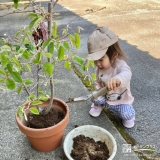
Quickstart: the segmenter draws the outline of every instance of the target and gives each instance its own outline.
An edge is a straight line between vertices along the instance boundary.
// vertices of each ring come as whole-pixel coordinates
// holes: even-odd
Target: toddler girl
[[[93,60],[97,68],[96,69],[96,74],[97,78],[95,82],[96,89],[98,90],[107,85],[108,89],[109,89],[109,93],[94,100],[90,110],[89,113],[91,116],[95,117],[99,116],[104,107],[107,107],[109,110],[122,119],[122,124],[126,127],[131,129],[134,125],[135,115],[135,111],[133,108],[132,104],[134,100],[134,98],[131,93],[130,88],[130,82],[132,74],[130,67],[127,64],[124,60],[126,59],[126,55],[125,54],[122,50],[118,42],[118,38],[112,31],[105,27],[99,27],[89,36],[88,41],[88,54],[87,59],[89,60]]]

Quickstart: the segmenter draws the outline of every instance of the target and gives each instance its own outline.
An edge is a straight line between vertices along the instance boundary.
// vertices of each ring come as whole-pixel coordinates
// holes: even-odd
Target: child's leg
[[[122,105],[110,106],[109,107],[109,108],[113,113],[121,118],[122,118],[122,124],[127,128],[132,128],[134,126],[135,114],[135,110],[134,110],[132,105],[126,104],[120,104]]]
[[[91,110],[89,112],[90,115],[94,117],[98,117],[103,109],[106,103],[106,97],[104,96],[100,96],[102,97],[99,97],[93,101],[92,105],[91,106]]]

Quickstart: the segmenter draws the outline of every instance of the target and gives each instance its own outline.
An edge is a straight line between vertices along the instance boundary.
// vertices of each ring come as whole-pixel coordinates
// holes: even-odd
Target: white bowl
[[[112,160],[116,154],[117,150],[117,145],[115,140],[113,136],[106,130],[100,127],[92,125],[85,125],[76,128],[69,132],[65,138],[63,145],[64,151],[66,155],[69,160],[74,160],[70,155],[73,148],[73,138],[79,135],[84,135],[84,136],[92,138],[96,141],[100,141],[105,142],[109,150],[109,154],[110,156],[108,160]]]

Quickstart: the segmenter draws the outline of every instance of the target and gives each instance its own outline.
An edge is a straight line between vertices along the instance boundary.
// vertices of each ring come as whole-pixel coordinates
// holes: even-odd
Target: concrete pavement
[[[59,4],[78,15],[83,15],[85,10],[90,9],[96,10],[106,6],[104,10],[87,15],[83,16],[84,19],[93,24],[97,26],[107,26],[116,33],[119,37],[120,43],[123,49],[127,54],[129,58],[128,63],[132,70],[133,75],[132,76],[131,87],[132,93],[135,98],[134,104],[133,104],[136,111],[136,126],[132,129],[125,129],[126,132],[134,138],[139,146],[142,147],[147,145],[153,148],[156,148],[157,152],[160,152],[160,126],[159,128],[160,121],[159,117],[160,93],[160,88],[159,84],[160,78],[160,74],[159,70],[160,64],[160,44],[159,46],[160,40],[160,1],[158,0],[119,0],[121,1],[113,0],[96,0],[86,1],[82,3],[79,3],[79,0],[71,0],[70,3],[67,1],[60,0]],[[85,33],[90,33],[94,29],[89,25],[86,31],[86,26],[82,24],[85,29]],[[86,42],[85,40],[82,42]]]
[[[60,0],[56,6],[54,12],[60,15],[55,17],[57,23],[61,27],[78,15],[82,14],[89,8],[98,9],[102,7],[106,7],[106,9],[83,17],[78,18],[75,22],[71,24],[72,27],[79,26],[85,28],[81,35],[82,44],[78,54],[86,58],[87,52],[86,44],[88,35],[98,26],[105,25],[117,33],[120,39],[120,43],[130,58],[128,62],[131,67],[133,73],[132,84],[132,92],[135,98],[134,106],[137,114],[136,119],[136,126],[132,129],[123,129],[133,137],[137,141],[137,145],[147,145],[154,146],[158,151],[159,147],[159,143],[160,131],[158,126],[159,122],[158,116],[159,114],[158,110],[160,98],[159,97],[160,89],[158,83],[160,76],[158,69],[160,65],[158,51],[160,50],[159,41],[160,39],[158,34],[160,30],[159,25],[159,15],[160,9],[158,1],[131,1],[133,0],[127,1],[122,0],[118,2],[114,0],[105,1],[101,0],[93,0],[81,3],[77,0],[65,1]],[[17,95],[9,92],[1,92],[0,112],[1,116],[0,127],[0,159],[5,160],[10,160],[14,159],[21,160],[42,160],[46,159],[51,160],[66,160],[65,156],[63,152],[63,144],[57,150],[47,153],[38,152],[32,148],[26,138],[18,129],[15,123],[15,112],[19,104],[23,103],[23,95],[17,97]],[[118,149],[115,160],[123,160],[138,159],[134,153],[122,153],[123,144],[127,144],[127,143],[104,113],[98,118],[93,118],[89,116],[88,111],[89,111],[91,102],[82,102],[84,103],[69,104],[70,112],[70,121],[66,129],[65,135],[77,125],[92,124],[103,127],[113,134],[118,144]],[[60,98],[65,101],[70,97],[75,97],[88,94],[88,90],[83,85],[78,77],[71,71],[67,72],[60,66],[57,67],[55,75],[56,79],[55,90],[55,96]],[[0,19],[0,37],[4,37],[4,33],[8,35],[12,35],[17,27],[28,22],[26,18],[15,15],[11,15]],[[4,14],[8,10],[0,11],[0,15]],[[43,2],[43,6],[47,8],[47,2]]]

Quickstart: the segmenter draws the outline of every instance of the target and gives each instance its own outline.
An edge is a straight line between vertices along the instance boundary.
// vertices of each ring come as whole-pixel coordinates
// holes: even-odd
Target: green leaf
[[[17,31],[16,34],[16,38],[20,33],[20,31]]]
[[[13,90],[14,90],[16,86],[13,80],[9,78],[7,79],[6,80],[6,85],[8,89]]]
[[[15,48],[16,46],[16,53],[20,48],[20,46],[18,45],[14,45]]]
[[[53,54],[54,52],[54,44],[55,43],[51,42],[48,47],[49,47],[49,53]]]
[[[32,46],[29,44],[25,44],[26,49],[29,51],[33,50],[32,49]]]
[[[55,37],[57,34],[57,25],[55,21],[53,24],[52,33],[52,35]]]
[[[34,82],[29,79],[24,79],[23,82],[27,85],[29,85],[34,84],[32,83]]]
[[[79,65],[83,65],[84,63],[84,59],[80,57],[76,56],[73,57],[73,58]]]
[[[92,67],[93,69],[95,65],[93,60],[90,60],[89,63],[89,65],[93,66]]]
[[[34,114],[39,115],[39,113],[38,109],[32,107],[31,109],[30,107],[30,112]]]
[[[19,95],[22,89],[22,86],[19,86],[17,90],[17,92]]]
[[[52,54],[50,53],[44,53],[44,56],[48,57],[46,58],[51,58],[52,56]]]
[[[19,0],[11,0],[14,2],[14,6],[17,10],[18,7],[18,4]]]
[[[18,51],[20,48],[21,47],[17,45],[16,47],[16,51]]]
[[[81,69],[82,71],[86,71],[86,69],[84,65],[81,65]]]
[[[64,48],[69,51],[70,49],[70,45],[66,42],[64,42],[63,45]]]
[[[48,97],[42,96],[40,96],[39,99],[45,101],[49,100],[48,99]]]
[[[8,58],[3,54],[1,54],[1,63],[4,68],[6,66],[8,62]]]
[[[7,74],[2,70],[0,70],[0,74],[5,75]]]
[[[38,18],[37,14],[35,13],[30,13],[28,16],[28,17],[33,18]]]
[[[33,63],[40,64],[41,60],[41,52],[38,52],[35,59],[34,58]]]
[[[53,72],[53,68],[52,64],[51,64],[48,62],[47,62],[43,65],[43,69],[45,73],[49,76],[51,76]]]
[[[0,48],[3,50],[11,51],[11,50],[10,46],[6,45],[4,45]]]
[[[17,72],[12,72],[11,75],[14,80],[15,81],[19,83],[22,83],[22,79],[20,74]]]
[[[23,114],[23,110],[25,106],[18,106],[18,112],[17,113],[19,118],[22,118],[24,113]]]
[[[92,74],[91,76],[94,81],[96,80],[96,74]]]
[[[47,39],[44,43],[43,42],[42,49],[45,49],[50,43],[51,39]]]
[[[27,60],[31,57],[30,56],[27,50],[25,50],[22,55],[22,58],[26,60]]]
[[[24,37],[23,39],[22,37],[22,42],[25,44],[29,43],[29,41],[28,37]]]
[[[7,64],[7,68],[10,74],[11,73],[13,72],[12,67],[10,64]]]
[[[85,83],[87,86],[91,86],[92,84],[91,79],[87,79]]]
[[[79,34],[75,33],[74,32],[75,39],[75,43],[77,50],[80,46],[80,38]]]
[[[67,61],[65,61],[64,67],[69,70],[71,67],[71,62]]]
[[[24,10],[30,6],[30,4],[26,4],[24,7]]]
[[[52,63],[53,68],[56,64],[57,62],[55,59]]]
[[[64,56],[65,51],[63,47],[64,46],[60,46],[59,50],[58,51],[58,59],[61,60],[65,57]]]
[[[25,64],[29,72],[31,72],[31,68],[29,64]]]
[[[21,65],[17,58],[13,57],[10,59],[13,63],[14,62],[14,64],[13,64],[15,69],[18,71],[21,69]]]
[[[60,46],[60,43],[58,41],[56,44],[56,49],[58,50]]]
[[[69,35],[70,40],[74,46],[76,46],[75,41],[75,39],[73,35]]]
[[[27,100],[29,101],[35,99],[37,97],[32,93],[28,96]]]
[[[36,18],[32,21],[31,22],[29,25],[29,29],[31,29],[36,26],[36,25],[42,21],[42,17],[37,17],[39,18]]]
[[[30,104],[33,106],[42,104],[44,102],[37,100],[34,101]]]
[[[68,29],[65,29],[65,27],[62,31],[62,35],[66,35],[68,33]]]

